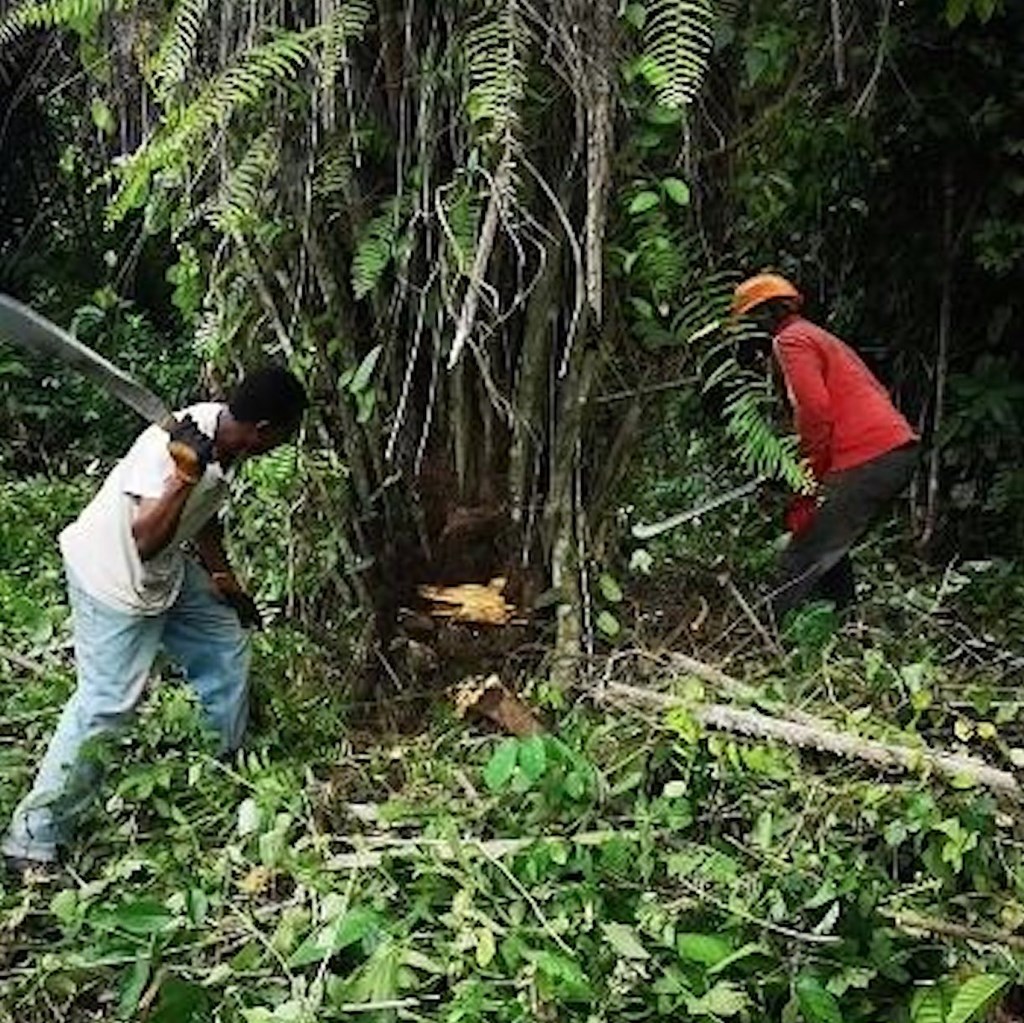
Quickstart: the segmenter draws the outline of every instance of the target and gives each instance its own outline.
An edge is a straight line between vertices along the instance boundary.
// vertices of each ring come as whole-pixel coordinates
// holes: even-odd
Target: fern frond
[[[238,232],[245,233],[252,225],[258,213],[259,200],[269,176],[276,167],[278,151],[276,131],[269,130],[257,138],[232,170],[223,184],[211,218],[211,224],[224,234]]]
[[[321,62],[324,86],[328,88],[332,86],[338,69],[344,61],[348,42],[363,35],[374,11],[373,5],[367,0],[347,0],[331,17],[323,26],[323,46]]]
[[[47,2],[23,2],[0,19],[0,47],[6,47],[26,32],[38,28],[66,27],[83,34],[92,30],[102,14],[111,9],[126,9],[134,4],[128,0],[47,0]]]
[[[107,211],[108,220],[116,223],[144,198],[152,173],[169,166],[178,168],[189,163],[192,154],[202,154],[202,139],[213,127],[225,123],[236,110],[254,105],[268,89],[294,78],[311,57],[315,44],[321,36],[319,28],[305,31],[284,33],[269,42],[246,51],[237,63],[213,78],[194,101],[172,115],[164,127],[120,166],[121,184]]]
[[[467,99],[467,107],[471,121],[478,125],[484,138],[506,144],[513,140],[519,124],[519,107],[525,94],[526,80],[526,61],[530,39],[517,0],[501,0],[492,10],[492,15],[468,32],[465,42],[465,51],[470,89]]]
[[[479,195],[468,183],[464,183],[450,203],[446,203],[445,212],[447,228],[445,232],[445,239],[451,252],[452,262],[459,275],[468,274],[472,265],[477,242],[477,234],[482,213],[482,203]]]
[[[654,89],[659,103],[665,106],[677,108],[688,104],[700,88],[713,44],[714,12],[711,0],[655,0],[648,8],[644,31],[645,50],[638,64],[638,69]]]
[[[737,453],[745,466],[755,474],[784,481],[794,491],[805,492],[811,489],[812,483],[806,465],[800,457],[797,438],[790,436],[779,436],[771,424],[770,407],[774,399],[764,380],[752,374],[741,372],[737,366],[737,371],[727,386],[728,394],[724,409],[726,433],[737,442]]]
[[[340,195],[343,199],[351,185],[353,166],[351,151],[347,146],[333,146],[318,158],[314,173],[313,192],[317,198],[328,200]]]
[[[173,11],[170,25],[162,40],[152,68],[158,96],[165,102],[175,88],[185,81],[188,71],[194,62],[200,34],[211,0],[178,0]]]
[[[384,202],[380,213],[366,225],[359,240],[352,262],[351,271],[352,288],[356,298],[363,298],[376,288],[395,255],[395,246],[399,233],[401,213],[398,198],[394,197]]]

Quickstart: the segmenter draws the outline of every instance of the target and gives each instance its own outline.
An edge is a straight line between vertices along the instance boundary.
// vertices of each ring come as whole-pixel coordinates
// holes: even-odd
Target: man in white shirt
[[[204,402],[176,412],[179,423],[170,436],[155,424],[144,431],[106,479],[96,496],[60,537],[72,610],[78,685],[64,710],[29,794],[16,809],[1,848],[14,869],[54,862],[97,782],[95,765],[81,753],[85,743],[124,724],[138,704],[157,651],[162,647],[182,666],[226,752],[240,746],[248,715],[248,628],[260,624],[256,605],[238,583],[227,559],[217,514],[227,499],[230,481],[239,462],[271,450],[295,435],[308,401],[300,382],[284,368],[270,366],[246,376],[227,403]],[[168,452],[169,439],[188,446],[195,455],[194,465],[184,471]]]

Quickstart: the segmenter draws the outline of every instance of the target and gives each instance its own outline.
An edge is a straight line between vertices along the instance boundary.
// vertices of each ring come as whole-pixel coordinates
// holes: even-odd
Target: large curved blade
[[[125,372],[78,340],[68,332],[13,298],[0,294],[0,340],[7,341],[31,353],[52,357],[77,370],[98,384],[149,421],[159,423],[166,421],[169,413],[164,403]]]

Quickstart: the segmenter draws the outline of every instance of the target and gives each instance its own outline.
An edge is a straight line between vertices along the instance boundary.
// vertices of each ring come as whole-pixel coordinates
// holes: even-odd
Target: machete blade
[[[167,421],[170,414],[164,403],[155,395],[115,365],[75,338],[68,332],[13,298],[0,293],[0,340],[8,341],[28,352],[51,357],[75,369],[98,384],[149,421],[160,424]]]
[[[639,523],[634,525],[631,531],[634,538],[641,540],[650,539],[718,508],[755,492],[765,481],[764,477],[760,477],[708,500],[692,508],[655,523]]]

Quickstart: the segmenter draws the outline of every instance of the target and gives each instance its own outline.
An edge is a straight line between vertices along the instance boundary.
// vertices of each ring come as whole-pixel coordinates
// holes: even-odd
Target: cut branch
[[[931,771],[952,779],[966,780],[1015,799],[1021,799],[1022,790],[1012,774],[995,768],[975,758],[949,754],[926,747],[919,748],[887,743],[837,731],[826,722],[813,719],[800,721],[769,716],[755,711],[718,704],[692,705],[670,694],[610,682],[596,694],[606,701],[628,704],[644,704],[664,709],[685,708],[703,725],[714,730],[780,741],[793,746],[813,749],[845,758],[858,759],[884,770]]]

